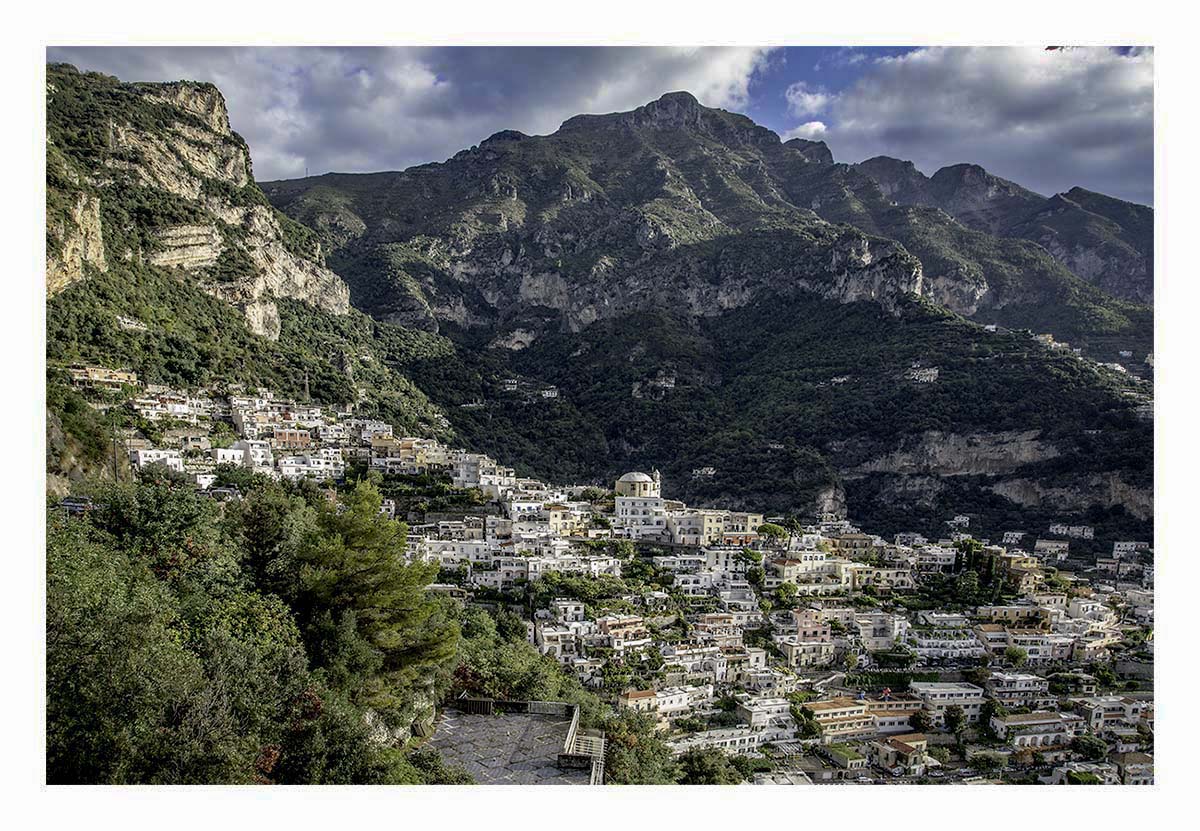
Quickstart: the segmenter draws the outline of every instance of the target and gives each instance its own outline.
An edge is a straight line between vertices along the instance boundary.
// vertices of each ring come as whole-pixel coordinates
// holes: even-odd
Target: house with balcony
[[[144,448],[131,450],[129,453],[130,463],[135,469],[142,470],[152,465],[160,465],[170,470],[180,473],[184,473],[184,463],[180,451],[171,449]]]
[[[1032,750],[1041,754],[1050,761],[1057,761],[1066,758],[1072,740],[1085,732],[1085,721],[1079,714],[1042,711],[994,716],[990,719],[990,726],[997,736],[1016,750]]]
[[[945,725],[945,711],[953,706],[961,707],[967,722],[978,722],[985,699],[985,692],[983,688],[966,682],[924,682],[912,681],[908,688],[914,697],[920,699],[933,724],[940,726]]]
[[[857,701],[845,696],[826,700],[806,702],[803,707],[820,729],[822,743],[828,744],[853,739],[870,737],[876,734],[876,721],[874,715],[869,712],[865,701]]]
[[[987,654],[987,649],[981,644],[973,631],[969,628],[948,626],[919,626],[908,629],[906,636],[905,643],[916,652],[920,664],[927,664],[931,662],[975,660]]]
[[[1006,708],[1018,708],[1043,709],[1056,706],[1057,698],[1049,693],[1049,679],[1030,673],[997,671],[992,673],[984,685],[989,696]]]

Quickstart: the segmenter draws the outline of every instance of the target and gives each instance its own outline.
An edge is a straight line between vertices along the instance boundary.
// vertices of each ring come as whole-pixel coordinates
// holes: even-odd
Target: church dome
[[[640,472],[629,472],[619,477],[618,482],[629,483],[652,483],[653,479],[647,474]]]

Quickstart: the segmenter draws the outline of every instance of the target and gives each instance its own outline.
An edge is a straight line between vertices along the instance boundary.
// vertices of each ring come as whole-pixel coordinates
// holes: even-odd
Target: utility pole
[[[119,481],[118,458],[118,449],[116,433],[116,416],[110,412],[110,432],[113,450],[113,466],[112,473],[114,482]]]

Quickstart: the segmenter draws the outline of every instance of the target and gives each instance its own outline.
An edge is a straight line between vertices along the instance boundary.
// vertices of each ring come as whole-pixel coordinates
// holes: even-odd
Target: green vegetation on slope
[[[346,406],[361,398],[360,412],[377,414],[405,430],[438,431],[439,418],[429,400],[401,373],[408,362],[437,360],[452,354],[452,346],[442,338],[383,324],[355,312],[339,317],[298,301],[278,300],[282,324],[280,340],[273,342],[248,332],[242,317],[233,308],[169,274],[149,266],[134,266],[94,274],[53,297],[47,305],[47,359],[52,363],[90,362],[132,368],[143,381],[183,387],[236,384],[267,387],[285,395],[302,397],[306,382],[313,400]],[[132,317],[146,324],[147,331],[122,329],[117,316]]]
[[[850,514],[878,531],[920,528],[935,534],[950,514],[964,511],[996,523],[1019,519],[1020,509],[986,489],[995,476],[945,477],[938,499],[919,505],[886,494],[887,476],[845,476],[843,472],[883,456],[929,431],[962,434],[1033,430],[1061,451],[1055,459],[1014,467],[1013,474],[1068,484],[1090,475],[1119,470],[1130,486],[1151,486],[1152,432],[1131,410],[1128,385],[1084,360],[1045,349],[1022,334],[994,334],[928,305],[914,304],[896,318],[869,303],[841,305],[806,297],[759,302],[715,318],[695,320],[665,313],[649,313],[599,322],[581,332],[548,334],[523,351],[473,350],[466,339],[458,374],[450,375],[441,361],[437,397],[463,441],[517,464],[519,470],[561,481],[606,481],[628,469],[661,467],[672,495],[692,500],[811,515],[816,494],[839,482],[850,492]],[[558,400],[505,392],[495,378],[529,377],[559,387]],[[920,384],[904,379],[905,372],[917,362],[940,369],[937,383]],[[1101,511],[1098,522],[1128,529],[1143,525],[1118,509]],[[422,387],[432,367],[416,362],[410,372]],[[715,467],[713,477],[691,478],[694,467]],[[457,407],[467,401],[485,401],[483,408]],[[1032,510],[1018,528],[1042,514]]]
[[[100,508],[84,520],[49,519],[47,555],[47,779],[52,783],[413,783],[462,780],[426,755],[411,753],[403,738],[415,720],[428,719],[433,697],[446,689],[456,658],[458,630],[451,608],[425,595],[431,569],[400,560],[405,528],[379,514],[379,493],[365,484],[349,495],[349,510],[340,513],[316,490],[260,482],[243,503],[215,503],[173,479],[150,477],[136,484],[97,486],[92,492]],[[379,731],[396,731],[396,740],[380,740]]]

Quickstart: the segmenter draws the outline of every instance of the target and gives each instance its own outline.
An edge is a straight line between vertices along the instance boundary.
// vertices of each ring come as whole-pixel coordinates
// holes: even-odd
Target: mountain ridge
[[[1050,332],[1060,339],[1083,342],[1124,332],[1142,345],[1151,342],[1149,312],[1099,291],[1067,269],[1047,249],[1015,237],[997,237],[974,228],[994,209],[963,195],[950,205],[944,197],[960,179],[986,191],[999,187],[1023,204],[1042,197],[970,165],[946,167],[927,183],[933,196],[898,207],[863,167],[835,164],[825,144],[795,139],[786,141],[742,115],[704,107],[689,94],[673,93],[629,112],[575,117],[549,136],[522,136],[505,131],[444,161],[384,174],[343,174],[263,184],[272,203],[318,230],[351,227],[352,233],[323,237],[336,268],[358,294],[357,305],[393,321],[436,328],[440,319],[487,321],[496,310],[493,302],[476,303],[422,266],[405,267],[442,247],[460,262],[478,254],[470,267],[476,275],[504,258],[507,272],[548,273],[566,278],[591,277],[592,267],[610,272],[644,266],[644,255],[751,230],[790,229],[807,236],[828,223],[846,223],[867,235],[893,239],[921,260],[924,274],[915,291],[975,319]],[[489,298],[502,298],[506,290],[492,282]]]
[[[961,164],[942,167],[928,178],[910,162],[879,155],[854,165],[879,183],[884,195],[902,205],[921,205],[942,209],[968,227],[998,236],[1025,239],[1038,244],[1079,277],[1119,299],[1149,304],[1153,299],[1153,209],[1076,187],[1047,198],[1008,180],[997,177],[977,165]]]
[[[82,277],[53,292],[47,308],[51,359],[119,362],[157,383],[196,385],[219,381],[257,383],[296,396],[308,385],[320,400],[381,414],[404,430],[445,436],[551,481],[603,481],[627,469],[659,465],[684,497],[713,504],[752,498],[769,510],[807,515],[844,509],[882,529],[903,525],[935,534],[948,513],[974,513],[987,523],[1075,517],[1096,523],[1101,533],[1144,533],[1145,521],[1114,499],[1117,493],[1149,499],[1152,431],[1137,412],[1147,392],[1131,380],[1003,327],[1060,331],[1102,356],[1147,342],[1149,310],[1115,301],[1072,275],[1039,246],[973,231],[938,208],[894,206],[864,172],[834,163],[823,143],[786,141],[745,118],[677,97],[630,113],[586,118],[548,138],[503,131],[446,161],[396,173],[338,174],[275,184],[247,186],[183,192],[193,174],[181,162],[164,188],[152,189],[128,169],[97,197],[106,271],[83,263]],[[209,290],[213,266],[154,263],[168,228],[176,259],[208,244],[196,224],[227,230],[209,215],[238,209],[258,192],[291,218],[270,215],[308,268],[326,267],[349,287],[345,312],[266,288],[262,296],[279,310],[276,340],[246,317],[238,298]],[[145,144],[191,152],[177,125],[207,132],[206,114],[143,108],[147,84],[130,91],[113,79],[72,74],[110,108],[60,112],[52,135],[88,137],[65,170],[83,178],[109,175],[114,151],[103,138],[112,122],[141,124]],[[940,431],[965,457],[916,461],[923,438]],[[62,184],[50,170],[51,198],[78,191]],[[121,316],[146,323],[144,332],[117,325]],[[85,238],[78,255],[97,253]]]

